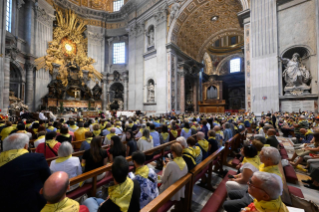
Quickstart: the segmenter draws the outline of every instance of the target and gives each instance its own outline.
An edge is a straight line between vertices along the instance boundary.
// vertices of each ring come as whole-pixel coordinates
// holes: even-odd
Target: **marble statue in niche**
[[[151,103],[154,102],[155,102],[155,93],[154,82],[153,80],[149,80],[147,88],[148,93],[147,94],[147,102]]]
[[[310,88],[309,84],[311,81],[311,76],[310,72],[305,66],[302,62],[302,61],[299,54],[298,53],[294,53],[291,59],[278,57],[282,62],[285,66],[285,69],[283,73],[283,77],[286,84],[284,88],[285,95],[296,95],[309,94]]]
[[[148,47],[153,47],[154,45],[154,28],[155,27],[151,26],[147,35],[148,45]]]

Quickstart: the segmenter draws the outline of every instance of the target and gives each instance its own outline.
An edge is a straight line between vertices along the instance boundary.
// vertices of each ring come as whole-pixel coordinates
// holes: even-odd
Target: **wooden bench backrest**
[[[239,139],[239,134],[237,134],[231,138],[227,141],[225,143],[225,153],[224,151],[222,162],[223,160],[223,165],[227,165],[227,158],[230,153],[234,150],[234,143],[237,142],[235,141]]]

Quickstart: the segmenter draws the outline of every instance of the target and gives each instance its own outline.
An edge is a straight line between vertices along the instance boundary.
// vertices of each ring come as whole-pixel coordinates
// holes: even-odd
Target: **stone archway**
[[[24,97],[25,93],[24,88],[24,84],[22,78],[22,74],[19,68],[15,64],[11,62],[10,65],[10,84],[9,88],[10,92],[14,93],[14,96],[23,100],[25,99]]]
[[[119,106],[118,110],[124,110],[124,100],[125,102],[124,88],[123,84],[118,82],[114,82],[110,87],[110,92],[109,90],[110,95],[110,99],[109,103],[112,104],[118,104]]]

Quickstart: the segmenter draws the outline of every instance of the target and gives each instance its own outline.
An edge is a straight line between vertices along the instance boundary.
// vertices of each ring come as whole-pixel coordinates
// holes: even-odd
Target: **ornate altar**
[[[98,84],[102,78],[102,74],[95,69],[93,65],[95,63],[94,59],[87,57],[87,39],[83,34],[86,29],[84,22],[71,10],[67,10],[65,14],[57,7],[55,7],[57,23],[53,33],[53,41],[49,42],[49,46],[46,56],[36,59],[35,62],[37,70],[44,69],[50,72],[52,79],[48,86],[49,92],[44,101],[47,107],[59,107],[62,101],[64,107],[85,108],[91,107],[92,108],[101,107],[101,99],[102,89]],[[97,84],[91,90],[87,85],[90,80],[94,80]]]
[[[203,101],[198,103],[199,107],[199,112],[202,113],[224,113],[225,109],[226,101],[222,99],[222,86],[222,81],[217,81],[212,77],[210,77],[208,82],[203,83],[202,85],[203,97]]]

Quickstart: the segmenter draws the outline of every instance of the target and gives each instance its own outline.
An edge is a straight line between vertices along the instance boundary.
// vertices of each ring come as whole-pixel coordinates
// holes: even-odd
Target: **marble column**
[[[32,111],[34,110],[33,99],[34,101],[34,94],[33,71],[34,67],[35,67],[33,62],[29,60],[27,60],[25,65],[26,69],[26,103],[29,107],[29,110]]]
[[[4,91],[4,84],[5,80],[4,79],[5,61],[5,45],[0,45],[0,108],[3,112],[4,106],[4,95],[3,97]],[[0,44],[5,44],[6,30],[6,18],[5,14],[6,10],[6,5],[7,1],[5,0],[0,0],[0,14],[4,14],[0,16]]]
[[[3,108],[2,112],[3,114],[7,114],[8,113],[8,109],[10,102],[9,103],[9,98],[10,80],[10,66],[11,54],[7,54],[5,55],[4,68],[4,81],[3,96]]]
[[[277,55],[278,57],[278,43],[277,20],[277,9],[276,0],[251,0],[251,19],[250,17],[251,25],[250,33],[251,43],[251,105],[251,109],[256,115],[260,115],[262,111],[279,111],[279,81],[278,68],[279,70]]]
[[[185,94],[185,74],[184,67],[182,64],[179,68],[178,72],[179,82],[179,94],[178,96],[179,100],[179,104],[180,112],[183,113],[185,112],[185,97],[186,99]]]
[[[107,80],[105,71],[103,74],[102,85],[102,110],[105,111],[107,106],[107,102],[106,93],[107,95],[106,86]]]
[[[25,28],[24,32],[25,32],[26,50],[26,51],[27,54],[31,54],[32,30],[32,14],[33,4],[32,0],[26,0],[25,5],[25,14],[24,18]]]
[[[128,82],[129,84],[128,78],[128,74],[126,71],[123,75],[124,83],[124,110],[128,110],[128,94],[129,90],[128,92],[129,88],[128,90],[129,87]]]

